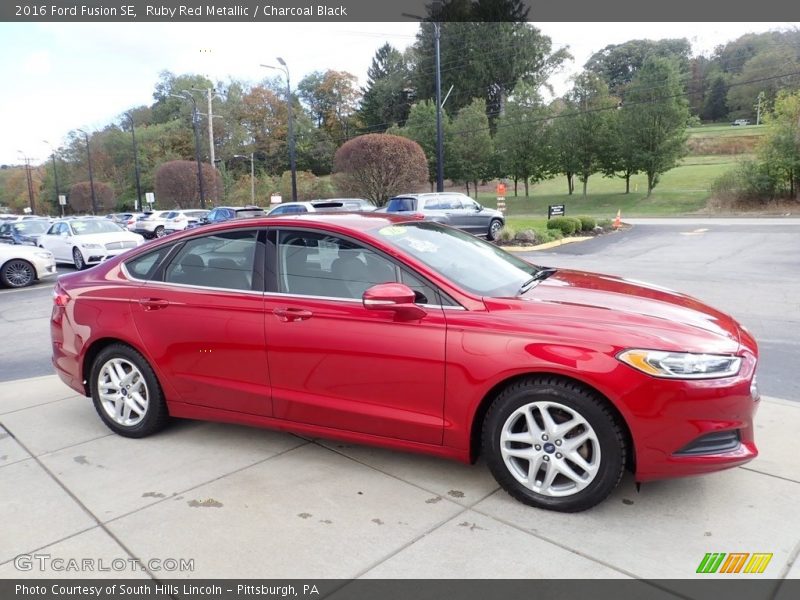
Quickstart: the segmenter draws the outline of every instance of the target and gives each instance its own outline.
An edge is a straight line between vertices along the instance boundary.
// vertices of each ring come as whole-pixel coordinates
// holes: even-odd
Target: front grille
[[[737,449],[740,444],[740,439],[739,430],[714,432],[702,436],[696,439],[675,453],[675,455],[691,456],[702,455],[711,455],[725,453]]]
[[[121,242],[113,242],[105,244],[105,248],[108,250],[116,250],[120,249],[133,248],[137,246],[137,243],[134,241],[123,241]]]

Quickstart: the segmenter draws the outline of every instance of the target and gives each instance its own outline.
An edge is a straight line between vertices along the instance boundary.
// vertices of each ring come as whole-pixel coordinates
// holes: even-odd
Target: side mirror
[[[479,212],[484,209],[483,208],[481,204],[476,203],[475,206],[476,213],[477,212]]]
[[[367,309],[372,310],[393,311],[398,317],[409,320],[418,320],[426,315],[426,311],[415,304],[415,295],[413,290],[403,283],[383,283],[371,287],[365,291],[362,297],[363,306]]]

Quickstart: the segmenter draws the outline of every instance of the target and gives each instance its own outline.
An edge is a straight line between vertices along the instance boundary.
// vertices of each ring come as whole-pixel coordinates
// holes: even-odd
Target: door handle
[[[292,308],[277,308],[273,310],[273,314],[282,322],[290,322],[306,320],[312,317],[313,313],[309,310]]]
[[[143,306],[145,310],[156,310],[165,308],[171,303],[167,300],[155,298],[144,298],[138,300],[139,304]]]

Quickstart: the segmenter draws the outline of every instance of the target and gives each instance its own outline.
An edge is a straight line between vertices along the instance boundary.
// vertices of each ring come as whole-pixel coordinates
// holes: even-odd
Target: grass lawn
[[[757,136],[764,135],[766,126],[762,125],[732,126],[729,124],[711,124],[697,127],[687,128],[688,137],[728,137],[751,136]]]
[[[546,219],[548,204],[565,204],[568,216],[588,215],[600,218],[613,218],[620,209],[624,217],[661,216],[673,216],[693,213],[705,207],[711,185],[716,178],[736,165],[736,158],[729,156],[711,156],[707,157],[686,157],[690,162],[665,173],[650,198],[646,198],[646,175],[640,174],[631,178],[631,194],[624,194],[624,180],[593,175],[588,181],[588,196],[582,196],[582,185],[576,179],[576,192],[571,196],[566,193],[566,177],[560,176],[531,187],[531,197],[513,197],[513,187],[509,186],[506,204],[510,224],[518,228],[517,219]],[[481,192],[478,200],[488,207],[496,207],[496,196],[490,192]]]

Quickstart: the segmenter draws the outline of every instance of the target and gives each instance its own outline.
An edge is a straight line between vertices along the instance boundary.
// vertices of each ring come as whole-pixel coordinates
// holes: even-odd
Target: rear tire
[[[116,433],[125,437],[138,438],[150,435],[164,428],[170,419],[162,391],[154,371],[144,357],[134,349],[124,344],[112,344],[101,351],[93,361],[90,378],[91,394],[96,411],[107,427]]]
[[[165,236],[166,234],[165,228],[162,226],[158,226],[155,230],[153,235],[157,238],[161,238]]]
[[[498,482],[511,496],[530,506],[562,512],[578,512],[591,508],[606,499],[619,483],[626,463],[627,445],[622,428],[604,399],[579,385],[552,377],[531,377],[512,384],[499,394],[490,407],[483,422],[482,444],[489,468]]]

